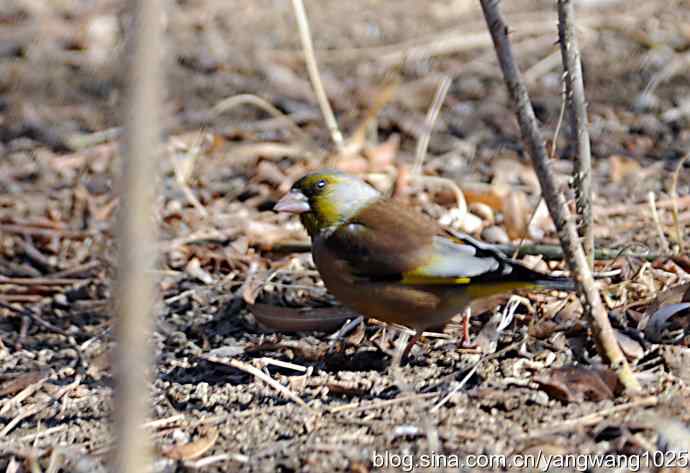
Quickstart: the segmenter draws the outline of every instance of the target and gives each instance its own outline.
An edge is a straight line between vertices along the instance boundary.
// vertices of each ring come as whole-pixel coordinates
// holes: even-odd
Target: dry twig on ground
[[[512,49],[508,36],[508,29],[499,10],[499,2],[495,0],[480,0],[485,19],[493,40],[499,63],[511,98],[515,108],[524,144],[533,162],[549,211],[556,226],[561,244],[568,263],[575,279],[579,296],[591,325],[594,337],[601,355],[617,374],[622,383],[629,392],[636,392],[640,390],[640,385],[631,370],[618,344],[592,275],[586,256],[580,243],[577,230],[563,195],[558,189],[555,177],[549,165],[548,153],[529,99],[526,87],[513,57]]]
[[[116,292],[118,341],[117,360],[117,385],[115,399],[115,415],[118,440],[114,463],[116,470],[121,472],[148,471],[151,464],[149,441],[141,423],[149,414],[149,379],[151,362],[150,345],[152,324],[153,288],[152,271],[156,229],[152,215],[156,162],[160,147],[160,102],[161,80],[160,67],[162,2],[153,0],[134,0],[129,3],[135,19],[128,67],[129,85],[125,123],[125,154],[123,178],[124,203],[121,208],[118,283]]]

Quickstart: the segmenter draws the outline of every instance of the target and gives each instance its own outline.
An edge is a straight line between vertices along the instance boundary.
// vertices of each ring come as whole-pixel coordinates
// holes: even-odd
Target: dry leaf
[[[543,340],[548,338],[554,333],[559,330],[560,326],[559,324],[551,320],[541,320],[536,322],[529,325],[528,330],[528,334],[533,337],[539,340]]]
[[[503,203],[506,196],[510,192],[510,188],[504,185],[492,185],[481,183],[473,183],[469,184],[463,184],[462,189],[466,201],[468,205],[475,203],[482,203],[488,206],[497,212],[502,212],[504,204]]]
[[[329,332],[336,330],[348,320],[355,318],[359,315],[343,307],[311,308],[299,309],[263,304],[256,304],[248,306],[258,324],[267,328],[284,332],[319,331]]]
[[[493,224],[495,220],[494,210],[488,205],[481,202],[474,202],[468,206],[470,212],[478,216],[485,222],[489,224]]]
[[[206,271],[201,267],[201,264],[198,258],[194,257],[187,264],[185,268],[185,272],[191,276],[197,279],[206,284],[211,284],[214,282],[214,278]]]
[[[194,441],[183,444],[161,447],[161,454],[166,457],[175,460],[190,460],[199,457],[213,447],[219,437],[218,429],[214,428],[210,428],[207,433]]]
[[[541,387],[545,391],[552,397],[568,402],[581,402],[585,400],[599,401],[606,399],[612,399],[621,389],[617,376],[613,371],[605,368],[592,368],[580,366],[569,366],[565,367],[552,369],[533,378]]]
[[[622,351],[629,360],[633,361],[641,359],[644,355],[645,351],[642,345],[638,341],[619,331],[614,329],[614,334]]]
[[[37,382],[46,376],[48,372],[42,371],[33,371],[28,373],[20,374],[13,378],[0,384],[0,397],[12,396],[14,394]]]
[[[503,203],[504,224],[508,234],[511,239],[519,239],[526,235],[527,226],[531,215],[531,211],[526,194],[522,190],[517,190],[505,196]]]
[[[646,338],[655,343],[676,343],[682,339],[690,328],[690,303],[685,302],[683,303],[669,304],[660,308],[649,316],[644,332]]]

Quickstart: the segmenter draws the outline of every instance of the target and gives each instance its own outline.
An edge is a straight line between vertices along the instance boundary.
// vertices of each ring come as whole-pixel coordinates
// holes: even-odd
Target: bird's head
[[[277,211],[298,214],[309,235],[313,237],[324,231],[331,230],[355,216],[363,208],[380,197],[380,193],[368,184],[357,177],[343,173],[339,171],[325,170],[308,174],[296,181],[291,189],[273,208]]]

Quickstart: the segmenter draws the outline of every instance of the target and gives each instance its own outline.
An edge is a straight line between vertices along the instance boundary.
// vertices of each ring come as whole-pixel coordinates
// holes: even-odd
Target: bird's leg
[[[463,333],[462,346],[466,348],[473,348],[477,346],[471,341],[469,330],[470,326],[471,309],[469,306],[464,310],[463,321]]]

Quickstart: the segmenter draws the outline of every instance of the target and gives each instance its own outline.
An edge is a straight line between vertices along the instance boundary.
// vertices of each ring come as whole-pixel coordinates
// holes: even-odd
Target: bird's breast
[[[336,254],[322,240],[317,238],[312,243],[312,255],[316,266],[329,292],[337,298],[339,302],[350,307],[365,316],[422,330],[443,325],[455,315],[461,312],[469,302],[468,296],[463,288],[450,288],[438,286],[406,286],[397,281],[371,280],[353,275],[347,261]]]

